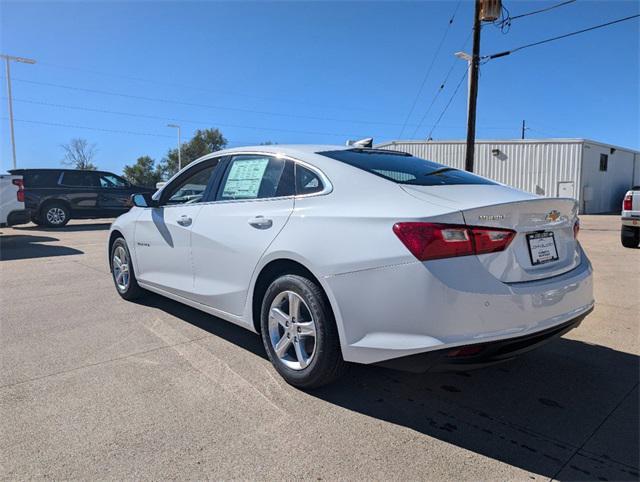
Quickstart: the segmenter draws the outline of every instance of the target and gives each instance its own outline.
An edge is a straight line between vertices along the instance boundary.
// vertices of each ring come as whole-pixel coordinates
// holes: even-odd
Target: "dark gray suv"
[[[25,208],[30,211],[31,219],[35,224],[56,227],[65,226],[69,220],[74,218],[81,219],[116,217],[129,210],[131,206],[130,199],[131,195],[136,193],[155,192],[154,188],[133,185],[123,178],[113,173],[102,171],[90,171],[67,169],[15,169],[9,173],[23,176],[25,193]]]

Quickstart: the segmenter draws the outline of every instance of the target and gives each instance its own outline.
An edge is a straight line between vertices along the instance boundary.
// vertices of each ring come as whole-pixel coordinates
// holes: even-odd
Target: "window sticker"
[[[229,172],[223,192],[223,198],[257,198],[258,196],[260,185],[269,162],[269,158],[259,158],[257,159],[251,159],[235,160]]]

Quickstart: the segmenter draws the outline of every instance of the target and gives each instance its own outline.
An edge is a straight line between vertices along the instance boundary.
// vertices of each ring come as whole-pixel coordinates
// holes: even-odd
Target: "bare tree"
[[[61,146],[64,151],[64,157],[62,163],[80,170],[96,170],[97,166],[92,162],[97,152],[96,144],[89,144],[86,139],[74,138],[67,144],[62,144]]]

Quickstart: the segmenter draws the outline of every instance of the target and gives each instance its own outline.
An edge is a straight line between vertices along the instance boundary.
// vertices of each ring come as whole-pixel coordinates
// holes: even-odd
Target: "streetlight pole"
[[[17,165],[16,156],[15,140],[13,115],[12,96],[10,69],[10,62],[13,61],[30,64],[34,64],[37,62],[32,59],[10,56],[11,55],[0,54],[0,58],[4,58],[6,68],[7,90],[8,105],[10,129],[10,135],[12,151],[12,155],[13,169],[16,169]]]
[[[178,140],[178,171],[182,170],[181,169],[181,129],[179,125],[175,124],[168,124],[167,127],[176,128],[177,128]]]
[[[469,107],[471,95],[471,84],[472,56],[464,52],[457,52],[453,55],[467,62],[468,66],[467,81],[468,79],[468,93],[467,104]],[[469,117],[469,110],[467,113],[467,122]]]

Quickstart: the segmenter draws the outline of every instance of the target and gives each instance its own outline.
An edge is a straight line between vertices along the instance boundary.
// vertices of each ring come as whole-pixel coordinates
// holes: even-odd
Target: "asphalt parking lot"
[[[631,480],[639,479],[638,406],[640,298],[640,250],[624,249],[619,242],[619,216],[583,216],[580,238],[595,267],[596,309],[579,328],[518,360],[483,370],[453,374],[416,375],[372,367],[354,367],[336,384],[306,394],[285,384],[273,370],[257,336],[211,316],[154,295],[136,304],[119,299],[109,274],[105,247],[110,222],[73,222],[63,230],[51,230],[32,226],[0,229],[0,473],[3,479],[51,478],[66,479],[178,478],[183,479],[498,479]]]

